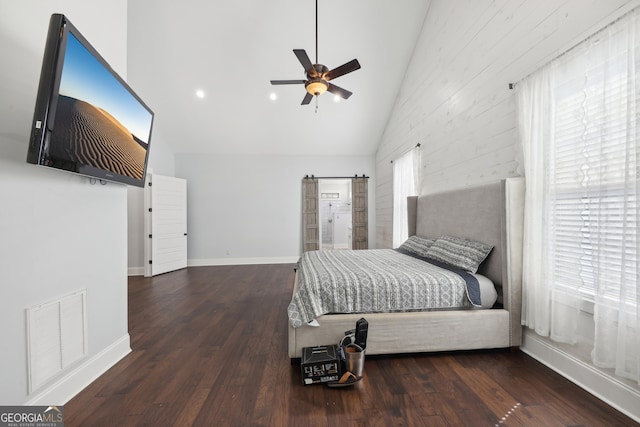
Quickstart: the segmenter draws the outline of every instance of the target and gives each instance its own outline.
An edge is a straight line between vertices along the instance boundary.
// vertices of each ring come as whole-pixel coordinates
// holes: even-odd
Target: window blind
[[[588,46],[554,65],[552,93],[554,113],[548,163],[550,231],[547,238],[553,261],[553,284],[560,289],[577,291],[588,299],[593,299],[599,286],[601,296],[616,300],[621,296],[634,305],[637,274],[637,227],[638,219],[636,126],[628,126],[639,114],[635,109],[639,92],[636,86],[638,63],[629,63],[624,43],[620,43],[612,56],[604,55],[599,48],[600,40],[592,40]]]

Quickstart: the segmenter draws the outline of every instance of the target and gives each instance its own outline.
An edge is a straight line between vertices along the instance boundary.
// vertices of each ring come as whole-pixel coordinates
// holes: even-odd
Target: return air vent
[[[31,307],[26,309],[26,314],[28,341],[28,364],[29,394],[36,390],[73,363],[85,357],[87,353],[86,326],[86,290],[82,290],[63,297],[57,300]]]

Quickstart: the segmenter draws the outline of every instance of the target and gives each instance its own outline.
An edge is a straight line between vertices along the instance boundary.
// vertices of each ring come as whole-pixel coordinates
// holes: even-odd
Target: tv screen
[[[37,96],[27,161],[31,163],[81,174],[89,177],[144,187],[154,114],[129,86],[109,65],[63,14],[53,14],[50,20]]]

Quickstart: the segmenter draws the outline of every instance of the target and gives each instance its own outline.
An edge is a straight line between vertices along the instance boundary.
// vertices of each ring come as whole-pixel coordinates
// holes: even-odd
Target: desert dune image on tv
[[[73,34],[69,33],[61,79],[53,130],[50,157],[60,162],[67,163],[75,168],[84,165],[101,169],[137,179],[142,179],[149,140],[153,116],[80,42]]]

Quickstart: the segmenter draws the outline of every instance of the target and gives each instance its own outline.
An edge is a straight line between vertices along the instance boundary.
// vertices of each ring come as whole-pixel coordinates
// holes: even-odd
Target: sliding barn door
[[[302,180],[302,207],[303,219],[302,223],[303,229],[303,252],[315,250],[319,250],[319,211],[318,180],[306,178]]]
[[[186,180],[178,178],[152,174],[145,188],[145,210],[147,220],[145,225],[148,235],[148,241],[145,247],[145,255],[146,261],[145,276],[152,276],[187,267],[187,198],[186,193],[187,189]]]
[[[368,179],[364,177],[360,178],[352,178],[352,249],[368,249]]]

